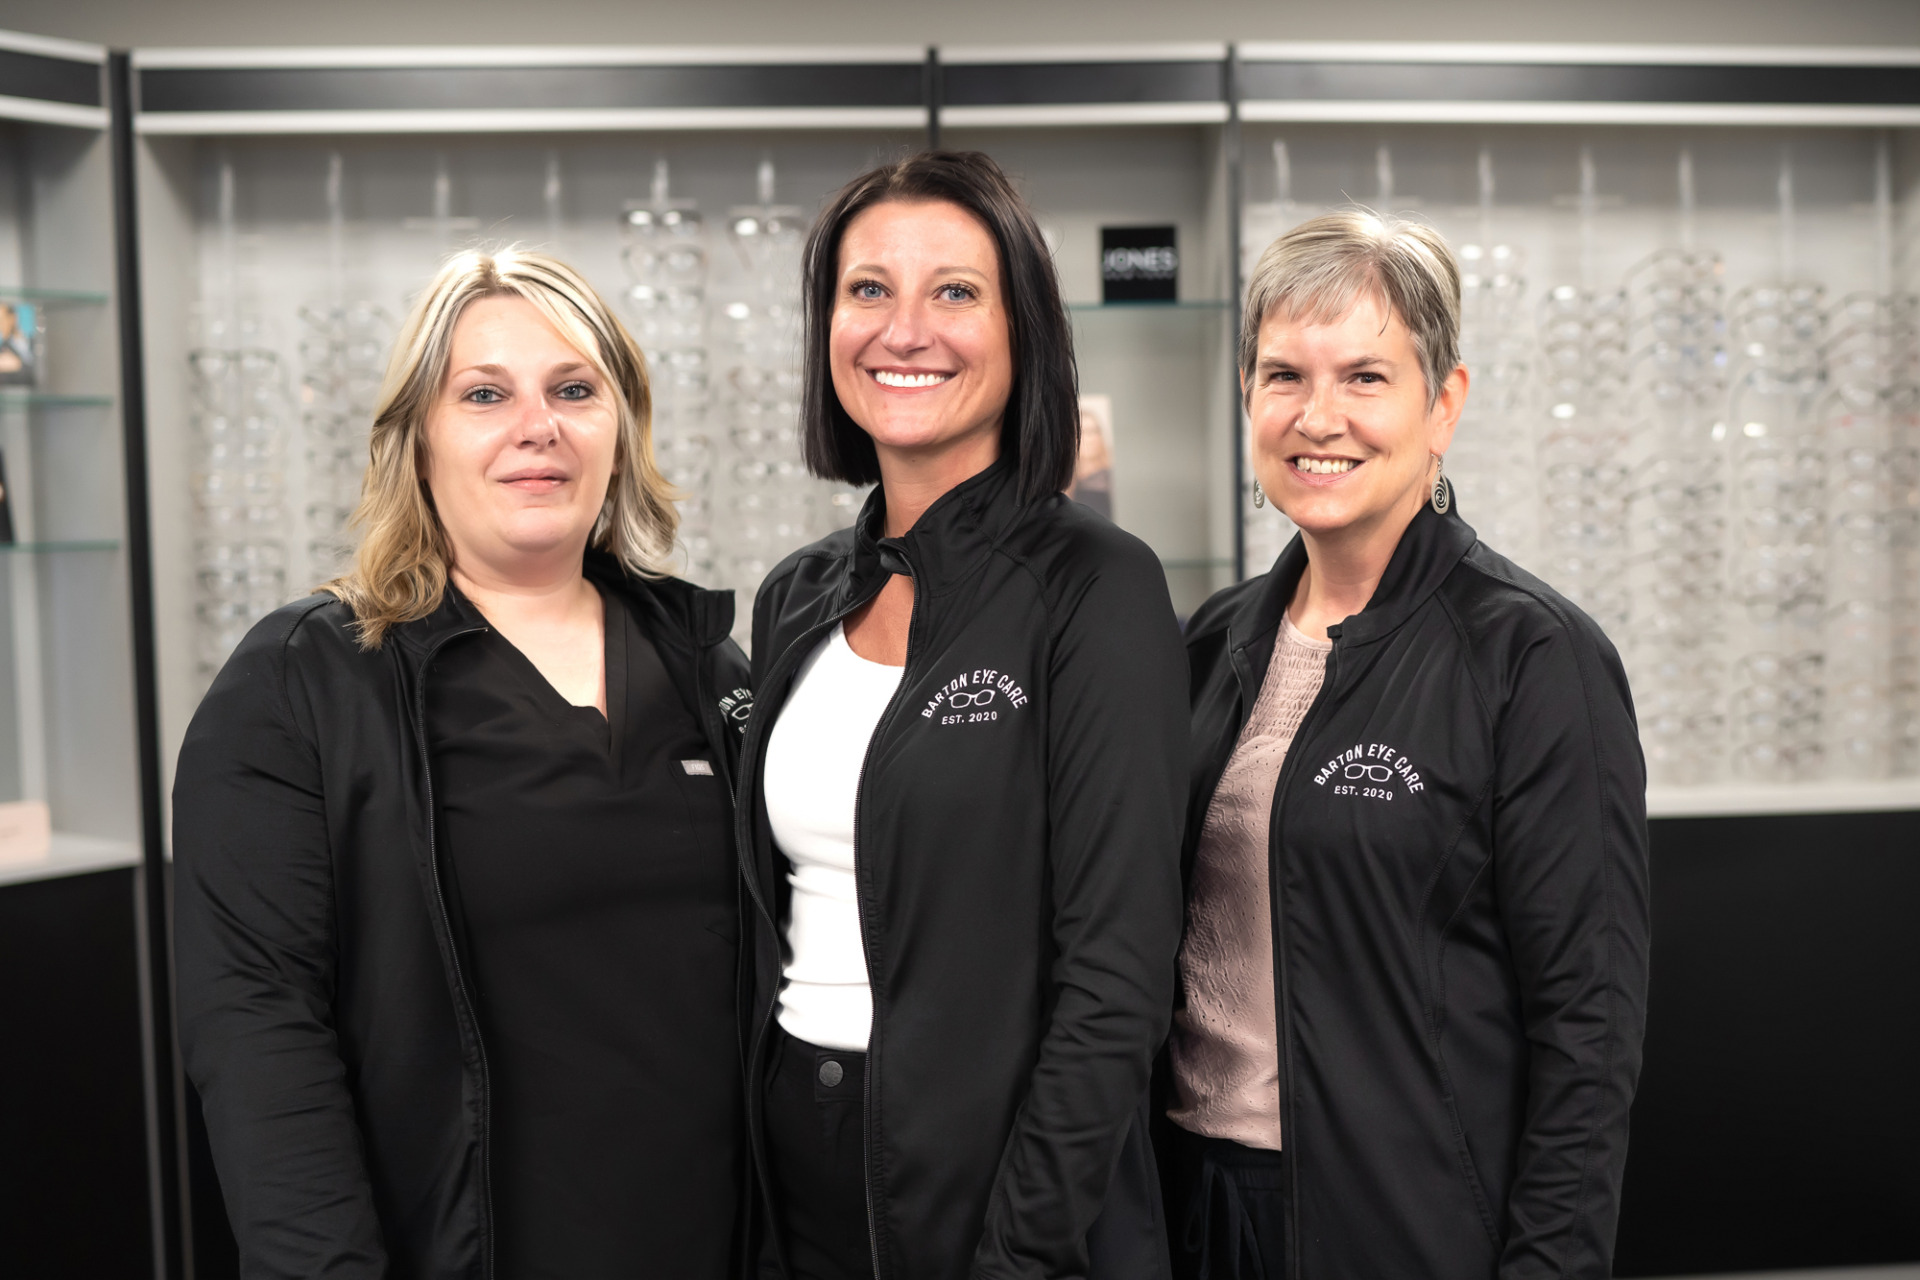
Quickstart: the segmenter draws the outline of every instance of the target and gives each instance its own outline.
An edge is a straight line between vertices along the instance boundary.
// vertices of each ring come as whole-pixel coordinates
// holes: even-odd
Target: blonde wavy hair
[[[413,306],[398,336],[380,391],[361,496],[351,522],[362,531],[351,570],[315,589],[332,593],[351,608],[362,648],[379,649],[390,627],[429,616],[442,602],[453,552],[426,485],[426,420],[447,378],[454,327],[468,305],[481,298],[516,295],[534,305],[556,329],[592,363],[615,391],[618,427],[614,472],[590,541],[639,576],[663,576],[677,530],[674,492],[656,467],[651,445],[651,394],[644,356],[630,335],[591,286],[570,266],[541,253],[512,248],[497,252],[465,251],[451,257]]]

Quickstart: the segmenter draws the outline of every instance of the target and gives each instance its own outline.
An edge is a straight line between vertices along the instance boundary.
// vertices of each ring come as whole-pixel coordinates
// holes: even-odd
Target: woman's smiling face
[[[1255,474],[1268,497],[1303,531],[1322,538],[1367,534],[1393,520],[1403,527],[1430,493],[1434,456],[1445,454],[1466,395],[1467,376],[1463,367],[1449,376],[1431,407],[1419,356],[1410,329],[1376,292],[1368,291],[1341,318],[1322,323],[1275,310],[1262,321],[1248,402]]]
[[[986,226],[970,212],[946,201],[890,201],[867,208],[848,224],[842,238],[829,348],[833,386],[843,408],[884,453],[930,455],[990,437],[996,444],[1014,381],[1012,339],[998,247]]]
[[[480,298],[467,306],[453,328],[447,376],[425,424],[427,455],[424,471],[435,508],[453,546],[455,563],[476,559],[500,569],[533,559],[579,557],[604,505],[615,462],[619,429],[617,393],[595,364],[563,337],[534,304],[513,294]]]

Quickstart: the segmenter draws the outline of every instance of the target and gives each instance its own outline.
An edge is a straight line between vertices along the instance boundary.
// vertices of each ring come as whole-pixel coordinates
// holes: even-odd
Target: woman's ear
[[[1450,444],[1467,398],[1470,376],[1466,366],[1462,364],[1456,367],[1444,382],[1428,416],[1429,451],[1435,455],[1444,455]]]

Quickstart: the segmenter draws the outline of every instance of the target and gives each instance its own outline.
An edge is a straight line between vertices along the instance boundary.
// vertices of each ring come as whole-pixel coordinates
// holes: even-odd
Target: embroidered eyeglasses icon
[[[1350,780],[1357,780],[1363,778],[1376,782],[1386,782],[1392,779],[1392,771],[1388,766],[1356,762],[1345,765],[1344,777]]]
[[[984,707],[993,701],[997,691],[992,688],[969,692],[955,692],[948,697],[949,705],[957,708],[974,707]]]

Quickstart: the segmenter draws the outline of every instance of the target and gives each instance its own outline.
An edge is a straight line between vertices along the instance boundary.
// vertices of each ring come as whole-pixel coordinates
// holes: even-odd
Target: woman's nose
[[[1337,429],[1335,425],[1336,416],[1333,411],[1329,394],[1323,384],[1315,383],[1310,388],[1309,393],[1300,411],[1296,426],[1303,434],[1318,437],[1334,433]]]
[[[556,443],[560,430],[557,411],[545,401],[543,397],[535,396],[522,400],[526,407],[521,414],[517,423],[519,436],[524,442],[549,445]]]
[[[931,319],[927,305],[915,300],[903,298],[893,306],[881,336],[882,343],[892,352],[904,354],[920,350],[930,345]]]

